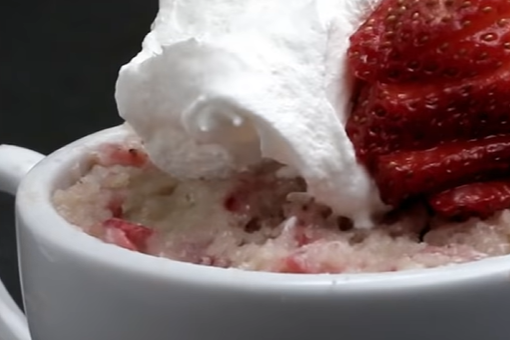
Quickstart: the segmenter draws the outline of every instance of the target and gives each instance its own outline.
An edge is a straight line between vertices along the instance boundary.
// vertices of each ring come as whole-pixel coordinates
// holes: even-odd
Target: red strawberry
[[[103,166],[110,166],[117,165],[126,166],[141,167],[145,165],[148,161],[148,157],[146,153],[141,150],[134,148],[130,148],[122,145],[114,144],[106,144],[102,146],[102,147],[98,156],[97,163]]]
[[[368,164],[374,156],[400,150],[411,150],[428,148],[443,142],[459,139],[469,139],[505,133],[510,133],[510,97],[507,92],[510,87],[510,63],[509,67],[501,68],[489,74],[478,76],[462,82],[455,81],[418,84],[385,84],[380,82],[366,86],[362,89],[354,110],[347,124],[347,131],[356,148],[359,158]]]
[[[132,250],[136,250],[142,252],[146,250],[147,242],[148,238],[154,234],[153,230],[141,225],[133,223],[117,218],[112,218],[103,222],[103,226],[106,230],[107,234],[110,229],[114,230],[113,235],[115,236],[115,240],[122,240],[121,244],[118,242],[113,242],[116,244]],[[118,230],[125,236],[125,239],[120,237]]]
[[[396,206],[408,198],[419,195],[436,193],[459,185],[508,174],[510,167],[510,136],[498,136],[479,140],[452,142],[428,150],[399,152],[378,157],[375,178],[379,188],[381,196],[384,202]]]
[[[447,78],[464,78],[491,70],[510,55],[510,46],[510,1],[492,0],[383,0],[366,21],[351,38],[351,45],[348,56],[356,77],[366,80],[387,82]]]
[[[361,87],[353,101],[353,111],[347,123],[347,132],[352,141],[359,159],[367,166],[378,184],[383,201],[396,207],[408,198],[431,195],[465,184],[505,177],[510,169],[510,61],[510,1],[490,0],[383,0],[367,20],[351,38],[351,45],[348,53],[349,63]],[[483,202],[485,196],[472,194],[470,203]],[[497,203],[488,210],[498,208]],[[469,209],[478,211],[471,205]]]
[[[102,237],[102,240],[107,243],[115,244],[116,246],[124,248],[133,251],[139,251],[135,245],[127,238],[125,233],[122,231],[118,229],[110,228],[106,228]]]
[[[510,208],[510,181],[505,181],[483,182],[470,184],[451,189],[431,197],[429,200],[431,207],[440,215],[449,218],[453,218],[464,219],[475,216],[483,218],[489,217],[493,212],[505,209]]]
[[[283,263],[282,269],[281,267],[280,272],[290,274],[312,274],[312,273],[308,267],[297,255],[293,254],[285,258],[284,259],[282,265]]]

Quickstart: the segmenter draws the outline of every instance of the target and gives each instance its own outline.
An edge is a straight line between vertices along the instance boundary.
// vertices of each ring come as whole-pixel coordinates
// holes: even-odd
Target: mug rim
[[[124,124],[94,133],[73,142],[52,153],[35,166],[25,177],[20,184],[16,198],[16,216],[18,227],[28,229],[35,237],[70,256],[102,266],[107,266],[111,271],[120,270],[130,275],[143,276],[147,279],[166,281],[180,280],[186,282],[236,289],[287,291],[286,292],[309,290],[322,291],[328,286],[332,291],[351,294],[404,289],[431,289],[444,285],[451,285],[482,280],[495,276],[503,276],[510,282],[510,255],[487,258],[471,262],[433,268],[376,273],[328,274],[294,274],[248,271],[232,268],[219,268],[182,262],[131,251],[102,241],[89,235],[65,220],[55,209],[51,200],[52,193],[65,179],[69,180],[72,172],[78,170],[80,162],[84,162],[86,156],[102,144],[122,141],[132,133]]]

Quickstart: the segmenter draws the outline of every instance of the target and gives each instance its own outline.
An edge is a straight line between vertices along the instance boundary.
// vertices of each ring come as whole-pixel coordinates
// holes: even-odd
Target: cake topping
[[[383,0],[366,21],[352,37],[348,55],[349,63],[358,82],[354,108],[347,124],[347,131],[355,146],[358,158],[365,164],[376,179],[384,202],[396,207],[409,199],[429,199],[432,207],[437,213],[446,215],[479,216],[504,208],[505,199],[492,199],[494,193],[507,191],[505,182],[477,183],[481,181],[509,179],[510,101],[510,1],[482,0],[475,1],[453,0]],[[482,202],[488,206],[482,210],[478,208]],[[458,198],[460,194],[467,195],[464,200]]]

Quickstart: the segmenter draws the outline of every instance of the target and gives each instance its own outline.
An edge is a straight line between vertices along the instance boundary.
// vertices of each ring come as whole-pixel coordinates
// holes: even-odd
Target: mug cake
[[[195,0],[176,5],[170,0],[162,1],[160,11],[139,55],[120,70],[116,94],[119,111],[132,135],[121,144],[108,144],[90,152],[89,170],[72,185],[54,192],[53,203],[64,218],[96,238],[133,251],[201,265],[285,273],[339,273],[384,272],[452,265],[510,253],[510,133],[509,122],[510,2],[490,0],[464,1],[367,0],[267,1],[246,0],[221,2]]]

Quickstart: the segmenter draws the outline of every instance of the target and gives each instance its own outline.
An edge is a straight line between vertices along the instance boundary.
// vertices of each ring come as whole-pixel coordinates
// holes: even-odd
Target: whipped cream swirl
[[[378,0],[160,0],[160,9],[151,31],[144,40],[142,51],[128,64],[122,67],[117,83],[116,98],[120,114],[144,142],[151,159],[161,169],[176,176],[190,178],[223,176],[266,158],[285,164],[306,180],[309,192],[316,200],[331,207],[336,213],[353,219],[356,227],[372,227],[371,215],[384,209],[375,186],[364,168],[356,160],[354,149],[343,127],[350,111],[351,79],[346,67],[346,53],[349,43],[348,39]]]

